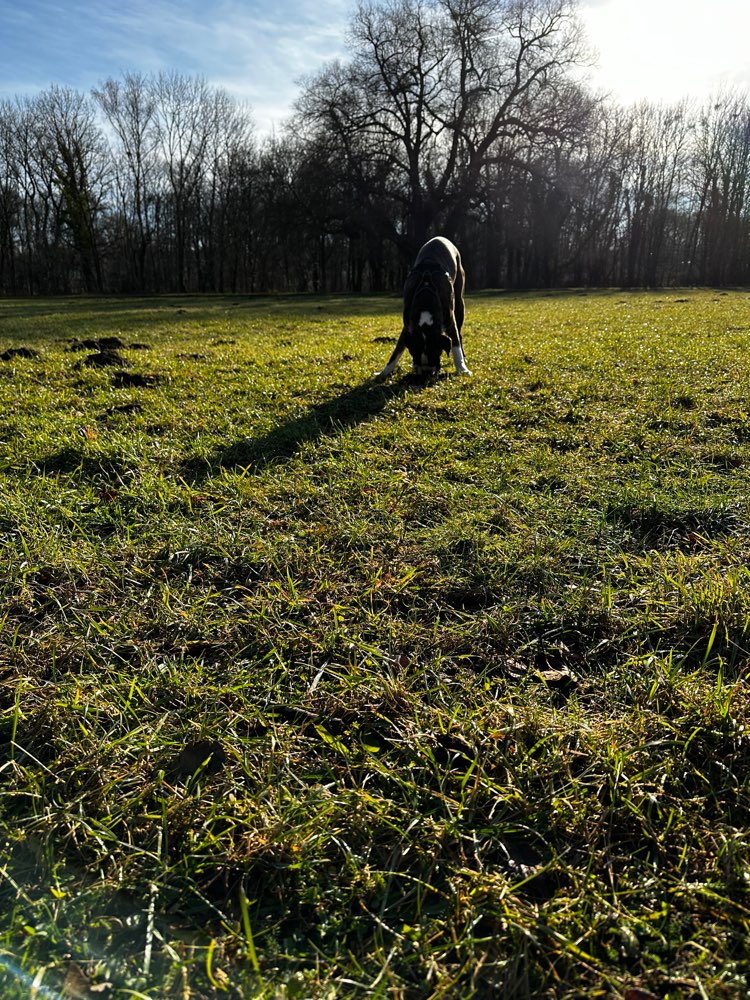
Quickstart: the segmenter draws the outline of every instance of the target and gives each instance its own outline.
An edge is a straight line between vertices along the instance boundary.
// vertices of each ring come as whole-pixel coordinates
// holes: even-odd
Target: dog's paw
[[[468,376],[472,374],[466,364],[465,359],[461,345],[457,344],[452,347],[451,353],[455,369],[457,374]]]

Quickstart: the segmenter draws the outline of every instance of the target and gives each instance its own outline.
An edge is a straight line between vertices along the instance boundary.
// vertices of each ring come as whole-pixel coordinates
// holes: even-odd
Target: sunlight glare
[[[588,77],[593,87],[610,92],[614,98],[627,103],[643,99],[675,101],[683,97],[706,97],[719,91],[722,87],[750,86],[750,60],[746,41],[750,32],[750,4],[745,0],[721,0],[717,2],[702,0],[593,0],[581,5],[580,12],[590,43],[598,53],[598,65],[589,70]]]

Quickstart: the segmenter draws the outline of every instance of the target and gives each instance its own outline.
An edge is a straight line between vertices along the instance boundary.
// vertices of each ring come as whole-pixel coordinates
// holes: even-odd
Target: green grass
[[[0,980],[3,996],[216,997],[569,998],[621,997],[633,986],[673,999],[745,997],[750,983],[750,747],[747,682],[750,659],[750,294],[671,292],[472,296],[468,299],[464,346],[474,377],[413,384],[403,363],[387,384],[368,378],[385,363],[400,324],[398,299],[238,298],[0,301],[0,349],[28,347],[38,355],[0,361],[0,726]],[[73,340],[119,336],[121,368],[90,366]]]

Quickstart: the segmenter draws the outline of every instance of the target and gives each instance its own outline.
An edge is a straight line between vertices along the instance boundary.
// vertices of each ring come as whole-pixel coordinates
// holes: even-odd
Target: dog
[[[392,355],[377,377],[388,377],[394,371],[403,352],[408,348],[413,360],[413,373],[424,376],[436,375],[440,370],[442,353],[451,354],[457,374],[471,376],[464,357],[461,331],[464,318],[464,300],[465,274],[458,249],[446,237],[435,237],[422,246],[404,285],[403,328]]]

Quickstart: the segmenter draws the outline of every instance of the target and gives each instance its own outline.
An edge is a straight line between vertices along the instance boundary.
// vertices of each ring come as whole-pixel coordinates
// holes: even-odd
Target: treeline
[[[62,86],[0,104],[0,294],[13,295],[88,292],[153,292],[374,291],[399,288],[417,247],[429,236],[442,231],[461,245],[472,287],[724,285],[750,284],[750,97],[744,92],[725,92],[702,106],[650,104],[624,108],[588,91],[575,77],[585,53],[573,0],[376,0],[360,3],[351,17],[348,60],[329,64],[303,83],[294,113],[273,138],[258,138],[249,109],[202,79],[171,73],[110,78],[88,96]]]

